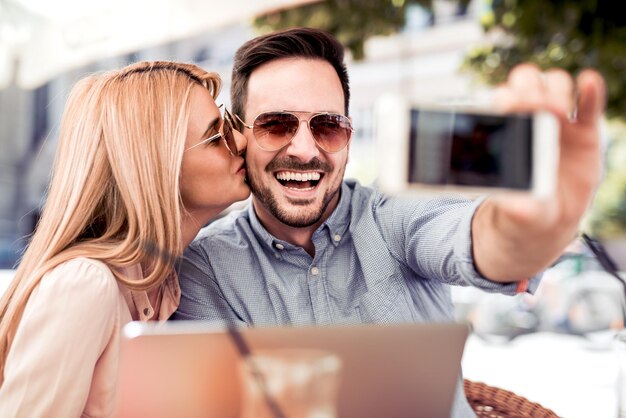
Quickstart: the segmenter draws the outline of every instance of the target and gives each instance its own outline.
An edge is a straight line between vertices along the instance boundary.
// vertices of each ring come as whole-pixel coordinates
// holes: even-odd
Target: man
[[[444,321],[454,319],[448,284],[467,285],[509,294],[536,288],[536,275],[553,262],[574,236],[600,175],[598,124],[605,93],[601,77],[593,71],[582,72],[575,83],[564,71],[541,72],[529,65],[517,67],[495,96],[501,108],[510,111],[548,110],[557,116],[561,125],[561,159],[558,189],[553,198],[541,201],[531,197],[509,196],[473,201],[450,197],[410,201],[386,197],[355,182],[342,180],[348,157],[351,122],[348,116],[349,86],[341,45],[332,37],[314,29],[294,29],[255,38],[242,46],[235,55],[231,95],[234,112],[248,141],[246,159],[248,180],[254,196],[248,208],[209,225],[186,252],[181,271],[182,298],[176,319],[218,319],[233,324],[258,325],[281,324],[326,324],[367,322]],[[457,393],[454,416],[473,415],[461,392]],[[573,91],[578,91],[577,119],[568,118],[574,106]]]

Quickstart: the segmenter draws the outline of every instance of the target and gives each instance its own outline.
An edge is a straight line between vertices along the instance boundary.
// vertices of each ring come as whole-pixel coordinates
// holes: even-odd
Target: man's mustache
[[[327,162],[321,161],[316,157],[308,162],[304,163],[292,158],[278,158],[273,160],[266,166],[265,171],[270,172],[283,170],[306,171],[311,171],[332,172],[332,165]]]

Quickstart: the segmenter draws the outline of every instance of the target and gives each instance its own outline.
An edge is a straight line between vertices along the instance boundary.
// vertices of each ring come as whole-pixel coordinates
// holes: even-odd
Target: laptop
[[[242,402],[242,381],[238,366],[246,354],[260,350],[283,349],[311,349],[329,351],[340,357],[341,367],[336,407],[338,417],[378,418],[385,417],[401,418],[421,416],[428,417],[449,417],[456,385],[460,382],[460,368],[463,351],[470,327],[467,323],[396,324],[390,325],[370,324],[291,327],[280,326],[231,329],[200,321],[171,321],[163,324],[134,322],[126,325],[123,331],[118,389],[117,416],[121,418],[149,418],[195,417],[240,418]]]

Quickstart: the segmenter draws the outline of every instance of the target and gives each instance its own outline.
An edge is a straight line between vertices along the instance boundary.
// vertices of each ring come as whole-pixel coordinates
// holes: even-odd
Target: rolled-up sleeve
[[[471,200],[454,196],[416,201],[407,199],[382,200],[378,213],[384,220],[383,225],[392,225],[383,231],[395,257],[405,263],[421,277],[438,280],[451,285],[472,286],[490,292],[495,292],[512,295],[518,293],[520,288],[517,282],[505,283],[495,282],[484,277],[476,270],[472,250],[472,220],[476,210],[485,199]],[[528,282],[524,290],[531,293],[535,291],[539,283],[541,275],[530,278],[519,278]]]
[[[507,283],[495,282],[484,277],[476,270],[473,255],[471,230],[472,220],[477,208],[485,199],[478,199],[470,204],[470,209],[459,218],[458,230],[454,239],[453,256],[454,264],[451,269],[455,271],[451,275],[458,278],[456,284],[473,286],[489,292],[495,292],[505,294],[512,295],[522,292],[534,293],[540,282],[541,274],[528,278],[520,278],[520,281]]]

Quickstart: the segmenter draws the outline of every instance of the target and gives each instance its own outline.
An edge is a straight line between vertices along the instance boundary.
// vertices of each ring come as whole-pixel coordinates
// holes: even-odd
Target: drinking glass
[[[240,371],[243,383],[242,418],[336,418],[336,401],[340,380],[341,362],[339,357],[329,352],[309,349],[281,349],[256,351],[244,358],[240,364]]]

